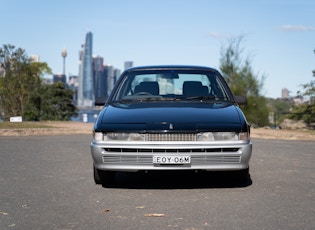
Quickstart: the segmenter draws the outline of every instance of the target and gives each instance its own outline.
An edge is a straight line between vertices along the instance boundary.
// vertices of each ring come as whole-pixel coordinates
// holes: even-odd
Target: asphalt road
[[[212,229],[315,229],[315,142],[307,141],[253,140],[254,147],[250,170],[251,180],[246,184],[233,183],[225,173],[213,173],[197,174],[185,172],[179,173],[118,173],[117,178],[117,188],[106,188],[94,184],[92,173],[92,163],[89,146],[91,135],[58,136],[0,137],[0,229],[101,229],[151,229],[185,229],[189,230]]]

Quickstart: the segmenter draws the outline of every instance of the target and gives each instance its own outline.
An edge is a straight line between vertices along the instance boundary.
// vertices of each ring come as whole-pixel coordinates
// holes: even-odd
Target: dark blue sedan
[[[93,137],[91,144],[91,151],[94,164],[94,179],[97,184],[113,183],[116,171],[128,171],[132,172],[152,170],[179,170],[234,171],[237,176],[243,179],[247,178],[249,174],[249,162],[252,151],[252,143],[250,139],[250,127],[239,105],[246,103],[246,98],[239,96],[234,96],[220,73],[216,70],[208,67],[188,66],[149,66],[128,69],[121,75],[105,104],[94,126]]]

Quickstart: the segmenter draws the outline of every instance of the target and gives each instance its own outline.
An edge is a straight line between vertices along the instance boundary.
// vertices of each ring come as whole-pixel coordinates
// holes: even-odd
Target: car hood
[[[221,131],[239,131],[244,128],[245,122],[243,114],[237,106],[230,104],[208,104],[204,103],[196,104],[175,104],[171,105],[167,104],[155,104],[151,103],[150,105],[138,104],[133,104],[129,105],[121,104],[110,105],[106,106],[100,114],[95,129],[110,131],[124,130],[153,131],[180,131],[214,130]]]

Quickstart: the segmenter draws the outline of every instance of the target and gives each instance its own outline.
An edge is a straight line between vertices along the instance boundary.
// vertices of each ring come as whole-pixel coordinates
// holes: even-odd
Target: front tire
[[[101,173],[100,170],[96,169],[94,165],[93,169],[94,175],[94,180],[96,184],[102,184],[101,174],[100,176]]]
[[[234,174],[235,177],[237,179],[235,180],[241,183],[247,183],[250,179],[249,168],[244,169],[239,171],[235,171]]]
[[[101,184],[105,186],[107,185],[111,185],[115,184],[115,172],[113,171],[109,171],[99,170],[93,166],[94,176],[94,180],[96,184]]]

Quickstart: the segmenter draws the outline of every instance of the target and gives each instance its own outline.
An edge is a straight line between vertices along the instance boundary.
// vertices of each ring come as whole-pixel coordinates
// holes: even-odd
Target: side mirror
[[[94,102],[95,106],[103,106],[105,103],[108,97],[106,96],[104,97],[96,97],[95,100],[95,104]]]
[[[234,96],[235,100],[236,101],[238,105],[247,105],[247,98],[244,96]]]

